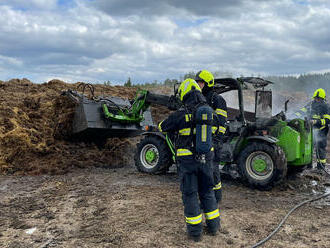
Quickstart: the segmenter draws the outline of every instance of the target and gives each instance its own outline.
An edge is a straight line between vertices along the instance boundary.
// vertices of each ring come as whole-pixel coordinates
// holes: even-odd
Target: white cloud
[[[185,73],[205,68],[214,71],[227,71],[237,75],[256,75],[293,74],[327,70],[330,66],[330,33],[327,29],[330,25],[330,4],[326,1],[292,1],[282,0],[278,1],[252,0],[218,1],[213,5],[214,1],[179,1],[169,0],[160,2],[144,0],[138,3],[126,0],[97,0],[93,2],[82,0],[76,0],[74,5],[67,9],[56,5],[56,1],[33,1],[28,9],[24,9],[27,1],[0,1],[0,32],[2,36],[0,43],[0,67],[7,70],[0,70],[0,79],[23,75],[34,80],[43,82],[46,78],[54,77],[80,81],[106,81],[125,82],[129,76],[135,82],[162,80],[166,78],[177,78]]]

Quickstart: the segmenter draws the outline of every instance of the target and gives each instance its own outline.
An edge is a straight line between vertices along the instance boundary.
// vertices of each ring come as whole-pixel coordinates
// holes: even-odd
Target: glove
[[[313,126],[317,124],[318,122],[318,120],[312,119],[311,122]]]

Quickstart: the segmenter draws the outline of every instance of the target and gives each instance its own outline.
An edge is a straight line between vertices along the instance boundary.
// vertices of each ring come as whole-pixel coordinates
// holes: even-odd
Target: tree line
[[[308,94],[318,88],[323,88],[330,93],[330,72],[325,73],[316,74],[302,74],[298,76],[282,75],[284,76],[268,76],[263,78],[273,82],[274,82],[273,88],[277,90],[284,91],[290,91],[294,90],[303,91]],[[142,84],[134,84],[130,76],[124,84],[124,86],[129,87],[139,87],[143,86],[147,87],[160,86],[162,85],[167,86],[172,86],[182,81],[187,78],[195,78],[196,72],[191,71],[176,79],[172,79],[168,78],[163,81],[159,81],[155,80],[151,82],[146,82]],[[233,77],[233,75],[229,72],[215,72],[213,73],[216,78]],[[103,83],[106,85],[111,85],[111,81],[107,81]]]

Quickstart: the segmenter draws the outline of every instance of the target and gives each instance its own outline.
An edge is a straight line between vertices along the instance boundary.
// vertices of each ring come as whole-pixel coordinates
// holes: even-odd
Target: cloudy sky
[[[55,78],[71,82],[81,81],[102,83],[109,80],[114,83],[124,83],[129,76],[134,83],[162,81],[168,78],[178,78],[188,72],[206,69],[213,71],[228,72],[238,75],[272,75],[295,74],[330,71],[330,1],[325,0],[191,0],[21,0],[0,0],[0,80],[25,77],[35,82],[43,82]]]

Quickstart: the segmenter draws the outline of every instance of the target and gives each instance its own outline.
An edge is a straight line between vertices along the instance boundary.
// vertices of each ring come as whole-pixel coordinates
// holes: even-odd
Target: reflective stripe
[[[217,209],[211,212],[205,213],[205,216],[207,220],[211,220],[216,218],[220,216],[219,209]]]
[[[213,148],[212,146],[211,151],[214,151],[214,147]]]
[[[186,221],[186,223],[194,225],[198,224],[202,222],[202,214],[199,215],[194,217],[185,217]]]
[[[224,134],[226,132],[226,128],[222,126],[217,127],[213,126],[212,127],[212,131],[213,135],[218,129],[218,132],[220,132]]]
[[[326,125],[326,123],[325,119],[321,119],[321,124],[322,126]]]
[[[222,185],[220,181],[219,183],[214,186],[216,187],[213,187],[213,190],[218,190],[222,188]]]
[[[192,116],[192,114],[185,114],[185,118],[186,122],[189,122],[191,120]]]
[[[185,136],[190,135],[191,131],[191,128],[185,128],[180,130],[179,131],[179,135]]]
[[[223,115],[221,116],[227,117],[227,111],[226,111],[222,109],[218,108],[214,111],[219,115]]]
[[[323,126],[318,129],[321,130],[327,127],[325,126]]]
[[[202,120],[207,120],[207,114],[202,114]]]
[[[226,128],[222,126],[219,126],[219,132],[224,133],[226,132]]]
[[[202,125],[202,126],[201,141],[204,142],[206,142],[206,135],[207,137],[206,133],[207,129],[207,125]]]
[[[313,117],[311,118],[316,119],[320,119],[321,118],[320,115],[313,115]]]
[[[321,159],[317,161],[321,163],[326,163],[327,162],[326,159]]]
[[[186,149],[178,149],[177,152],[177,156],[184,156],[193,155],[193,154],[190,150]]]
[[[307,109],[305,107],[300,110],[306,113],[307,111]]]
[[[322,116],[324,117],[322,118],[329,119],[330,121],[330,115],[326,114]]]
[[[303,116],[298,112],[296,112],[295,115],[297,115],[299,117]]]

